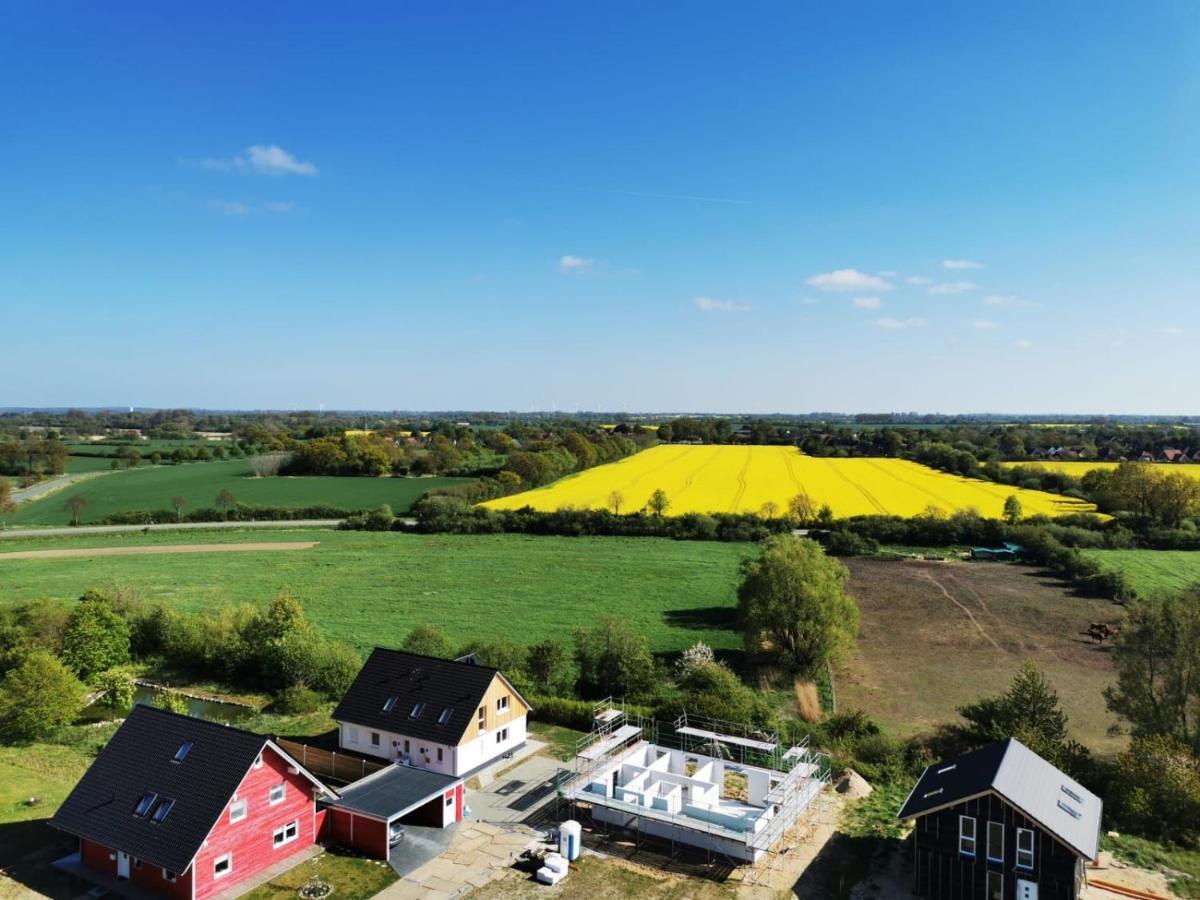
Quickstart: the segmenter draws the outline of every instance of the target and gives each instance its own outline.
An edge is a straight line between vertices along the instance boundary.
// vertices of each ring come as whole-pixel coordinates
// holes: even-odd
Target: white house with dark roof
[[[531,706],[498,669],[473,663],[469,658],[450,660],[376,647],[332,715],[339,727],[339,743],[342,748],[456,777],[462,777],[521,747],[526,739],[526,722]]]

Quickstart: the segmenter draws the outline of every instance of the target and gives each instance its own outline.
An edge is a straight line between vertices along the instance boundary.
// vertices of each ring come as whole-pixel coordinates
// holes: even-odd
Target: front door
[[[130,876],[130,858],[128,854],[122,851],[117,851],[117,875],[118,879],[123,879],[128,880]]]
[[[1017,879],[1017,900],[1038,900],[1038,886],[1036,882],[1023,879]]]

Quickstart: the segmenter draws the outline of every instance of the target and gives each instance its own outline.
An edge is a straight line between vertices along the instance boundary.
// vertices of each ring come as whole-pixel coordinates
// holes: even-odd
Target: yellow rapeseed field
[[[529,506],[546,512],[561,508],[609,508],[609,497],[615,490],[624,496],[623,513],[643,508],[656,488],[664,490],[670,503],[668,514],[741,512],[758,514],[767,502],[775,503],[782,514],[794,495],[804,490],[818,507],[828,503],[837,517],[871,514],[914,516],[933,506],[947,513],[972,508],[989,517],[1000,517],[1006,497],[1017,493],[1025,515],[1095,511],[1092,504],[1044,492],[1021,489],[950,475],[904,460],[885,458],[825,459],[807,456],[792,447],[721,445],[659,445],[618,462],[596,467],[544,487],[484,503],[493,509],[514,509]]]
[[[1063,473],[1076,478],[1081,478],[1091,470],[1114,470],[1119,463],[1102,461],[1055,461],[1031,460],[1023,463],[1014,462],[1001,464],[1007,467],[1012,467],[1017,465],[1028,466],[1039,466],[1051,471]],[[1154,467],[1157,472],[1182,472],[1193,478],[1200,480],[1200,465],[1192,464],[1152,463],[1145,463]]]

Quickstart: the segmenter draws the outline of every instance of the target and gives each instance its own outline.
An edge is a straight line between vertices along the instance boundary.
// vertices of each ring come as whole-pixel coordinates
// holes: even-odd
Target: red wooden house
[[[52,825],[79,838],[82,865],[156,893],[195,900],[217,894],[316,843],[326,812],[318,810],[317,797],[336,796],[272,741],[249,732],[140,705],[134,709],[50,821]]]

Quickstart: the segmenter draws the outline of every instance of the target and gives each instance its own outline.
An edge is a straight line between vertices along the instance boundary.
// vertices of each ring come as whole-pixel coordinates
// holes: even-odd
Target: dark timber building
[[[932,900],[1076,900],[1082,887],[1085,863],[1097,856],[1102,805],[1100,799],[1013,738],[927,768],[899,812],[899,819],[913,819],[914,893]]]

